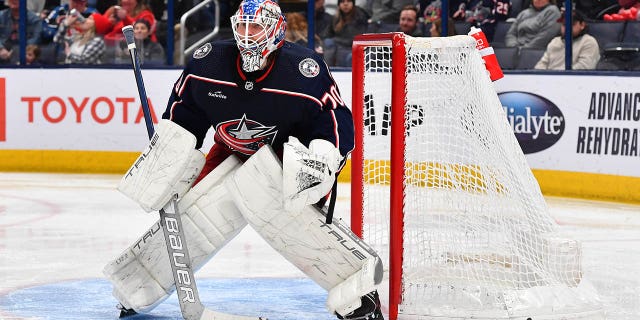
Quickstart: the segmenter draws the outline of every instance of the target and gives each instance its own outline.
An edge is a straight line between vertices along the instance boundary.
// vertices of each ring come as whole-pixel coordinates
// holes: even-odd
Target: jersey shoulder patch
[[[211,43],[206,43],[194,51],[193,56],[194,59],[201,59],[205,57],[212,51],[212,47]]]
[[[314,78],[322,74],[325,63],[319,55],[313,50],[293,43],[287,42],[282,49],[282,55],[287,57],[286,60],[291,62],[293,68],[298,68],[299,74],[306,78]]]
[[[299,70],[302,75],[308,78],[313,78],[319,75],[320,71],[320,66],[317,61],[311,58],[306,58],[301,61],[298,65]]]

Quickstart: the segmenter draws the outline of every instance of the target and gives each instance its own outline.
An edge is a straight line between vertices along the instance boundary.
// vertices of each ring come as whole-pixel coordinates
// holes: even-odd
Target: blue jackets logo
[[[507,118],[524,153],[526,154],[538,152],[547,149],[556,143],[562,137],[565,127],[565,119],[559,108],[549,100],[541,96],[526,92],[511,91],[513,92],[503,92],[498,95],[507,116]]]

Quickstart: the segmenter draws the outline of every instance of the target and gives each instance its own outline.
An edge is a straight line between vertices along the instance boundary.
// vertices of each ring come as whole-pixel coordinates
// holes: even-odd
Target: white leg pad
[[[307,206],[300,212],[294,213],[284,210],[282,166],[270,147],[263,147],[225,180],[225,184],[238,207],[249,224],[277,251],[323,288],[330,290],[353,277],[349,283],[358,283],[362,287],[366,285],[366,289],[359,290],[336,289],[335,298],[344,300],[349,303],[356,300],[360,301],[360,296],[374,290],[376,286],[370,286],[371,282],[378,285],[382,279],[382,263],[373,250],[364,243],[338,220],[329,225],[325,223],[325,216],[315,206]],[[343,286],[352,286],[355,284],[347,284]],[[369,290],[361,294],[361,290]],[[332,306],[339,304],[331,302]],[[372,279],[365,280],[364,276]]]
[[[246,223],[222,184],[223,179],[237,169],[242,164],[234,157],[230,157],[210,173],[185,195],[178,204],[184,232],[194,271],[200,268],[237,234],[243,229]],[[175,288],[164,236],[158,221],[138,240],[117,258],[106,266],[103,272],[114,285],[113,294],[124,307],[141,312],[148,311],[168,297]],[[173,211],[168,205],[166,211]]]
[[[375,279],[376,277],[376,266],[380,263],[378,258],[368,259],[361,269],[342,282],[331,289],[328,294],[326,306],[330,313],[337,313],[343,316],[348,314],[361,306],[361,297],[366,294],[373,291],[376,287]]]

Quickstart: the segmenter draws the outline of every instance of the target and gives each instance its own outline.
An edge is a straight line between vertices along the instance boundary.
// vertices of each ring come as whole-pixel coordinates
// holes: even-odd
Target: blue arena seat
[[[422,30],[423,36],[428,37],[432,36],[431,35],[430,31],[432,26],[432,23],[430,22],[426,22],[424,23],[420,23],[420,27]]]
[[[518,47],[499,47],[494,49],[494,51],[498,60],[500,67],[505,70],[515,69],[517,64],[518,56]]]
[[[516,18],[519,13],[523,10],[524,0],[511,0],[511,6],[509,14],[509,17]]]
[[[624,43],[640,43],[640,21],[628,21],[626,24],[622,41]]]
[[[494,48],[497,47],[504,47],[505,38],[508,31],[511,26],[511,24],[513,23],[509,22],[500,21],[496,23],[496,26],[493,40],[491,44]]]
[[[533,69],[536,64],[542,57],[546,49],[530,48],[522,48],[519,53],[518,62],[515,69]]]
[[[459,21],[454,23],[455,33],[457,35],[467,35],[470,30],[471,26],[471,23]]]
[[[588,34],[592,35],[598,42],[598,44],[601,49],[605,47],[609,43],[613,43],[622,41],[623,31],[625,26],[625,22],[618,22],[620,21],[612,22],[595,21],[588,23]]]

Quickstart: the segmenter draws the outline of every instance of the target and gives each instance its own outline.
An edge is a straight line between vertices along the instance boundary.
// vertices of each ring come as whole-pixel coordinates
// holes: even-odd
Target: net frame
[[[402,251],[403,243],[403,229],[402,208],[404,172],[405,118],[406,87],[405,80],[405,74],[407,69],[405,39],[404,35],[399,33],[388,33],[384,34],[364,34],[355,37],[352,46],[352,81],[353,117],[355,125],[355,147],[351,154],[352,162],[352,181],[364,181],[364,155],[363,151],[364,139],[363,117],[365,85],[363,81],[365,70],[364,60],[365,46],[390,46],[392,56],[398,58],[391,61],[392,74],[391,99],[392,103],[391,114],[392,119],[399,119],[391,125],[391,144],[390,165],[391,169],[390,194],[390,231],[389,282],[389,314],[392,319],[396,319],[401,298],[402,264],[402,254],[396,254]],[[363,186],[352,183],[352,208],[351,227],[353,232],[362,238],[363,234],[362,214],[363,210]]]
[[[407,121],[407,80],[408,66],[407,51],[414,43],[428,41],[433,48],[441,48],[451,45],[457,45],[475,48],[475,41],[469,36],[459,36],[444,38],[413,38],[400,33],[387,33],[385,34],[368,34],[356,36],[353,42],[352,59],[352,104],[355,127],[355,148],[351,155],[351,198],[351,226],[354,233],[367,241],[363,236],[363,212],[365,208],[364,175],[366,168],[364,151],[366,118],[365,120],[365,72],[367,72],[365,62],[365,49],[373,47],[388,48],[391,58],[388,66],[383,67],[389,69],[391,74],[390,116],[392,120],[390,124],[389,173],[389,209],[388,268],[388,293],[388,313],[391,320],[398,319],[403,297],[403,256],[405,224],[404,211],[405,205],[405,181],[408,177],[405,152],[407,140],[406,135]],[[570,308],[560,317],[544,316],[544,319],[603,319],[602,311],[597,308],[586,310],[578,308]],[[484,313],[466,314],[462,313],[453,317],[441,317],[448,319],[463,319],[469,316],[491,319],[498,318],[494,313]],[[540,217],[543,227],[553,231],[553,222],[544,217]],[[462,260],[474,260],[474,256],[464,256],[453,257]],[[414,318],[421,319],[433,319],[428,315],[418,315]],[[527,319],[527,317],[505,317],[501,315],[500,318],[511,319]],[[479,85],[491,86],[488,75],[486,81]],[[531,174],[527,182],[537,184]],[[497,257],[506,263],[511,263],[507,258]],[[472,52],[477,54],[476,60],[481,61],[479,54],[473,49]],[[378,252],[382,257],[388,252]],[[518,149],[516,140],[512,139]],[[434,318],[441,319],[437,314]],[[591,292],[584,295],[590,296]]]

